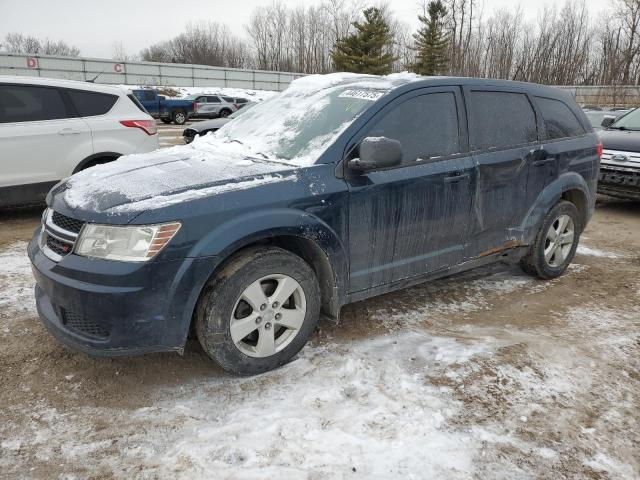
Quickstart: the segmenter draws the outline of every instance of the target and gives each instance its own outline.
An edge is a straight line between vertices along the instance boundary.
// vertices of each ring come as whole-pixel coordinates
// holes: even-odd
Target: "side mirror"
[[[362,172],[374,169],[380,169],[387,168],[399,165],[402,160],[402,149],[399,141],[383,137],[367,137],[361,141],[359,149],[359,158],[355,158],[349,161],[348,165],[350,169],[358,172]]]
[[[608,128],[616,121],[616,117],[615,116],[605,115],[601,123],[601,126],[604,128]]]

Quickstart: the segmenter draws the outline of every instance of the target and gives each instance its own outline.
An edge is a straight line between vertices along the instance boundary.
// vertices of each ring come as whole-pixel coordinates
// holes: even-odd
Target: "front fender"
[[[590,188],[584,178],[579,174],[575,172],[565,172],[543,189],[528,212],[521,227],[523,232],[524,241],[528,244],[532,243],[538,231],[543,220],[552,207],[561,199],[564,193],[572,190],[581,192],[584,197],[584,204],[586,207],[584,214],[584,227],[592,215],[595,205],[595,192],[591,192]]]
[[[235,252],[244,247],[263,240],[281,236],[293,236],[311,241],[324,252],[331,267],[335,284],[339,291],[344,291],[348,270],[346,249],[339,235],[328,225],[318,217],[300,210],[281,208],[283,209],[262,210],[244,214],[217,226],[195,245],[188,255],[193,257],[216,256],[223,261]]]

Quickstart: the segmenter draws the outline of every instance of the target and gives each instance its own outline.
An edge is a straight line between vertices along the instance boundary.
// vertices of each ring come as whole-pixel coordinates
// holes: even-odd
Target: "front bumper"
[[[599,175],[598,189],[598,193],[624,198],[636,199],[640,199],[640,169],[636,168],[628,168],[617,166],[601,164]]]
[[[120,356],[162,351],[179,351],[184,347],[196,302],[201,290],[217,263],[217,257],[190,258],[160,262],[130,263],[91,259],[71,254],[56,263],[43,254],[36,240],[38,232],[27,248],[37,285],[35,289],[37,309],[43,324],[52,335],[66,345],[91,355],[102,356]]]

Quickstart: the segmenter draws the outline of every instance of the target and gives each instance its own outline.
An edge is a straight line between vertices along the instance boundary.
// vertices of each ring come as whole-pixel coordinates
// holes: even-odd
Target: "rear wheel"
[[[562,275],[574,257],[578,245],[582,227],[578,210],[573,203],[566,201],[559,201],[547,215],[537,236],[527,255],[521,261],[521,266],[528,273],[543,279],[551,279]]]
[[[178,110],[173,113],[173,117],[172,118],[174,123],[178,125],[183,125],[187,122],[187,117],[186,113],[182,110]]]
[[[196,331],[199,341],[208,355],[224,369],[237,374],[250,375],[261,373],[278,367],[290,361],[304,346],[317,325],[320,307],[320,293],[315,273],[304,260],[280,248],[262,247],[244,252],[235,258],[217,275],[209,282],[199,301],[196,320]]]

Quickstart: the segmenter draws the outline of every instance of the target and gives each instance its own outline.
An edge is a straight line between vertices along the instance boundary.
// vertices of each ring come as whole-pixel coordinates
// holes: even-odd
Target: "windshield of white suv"
[[[640,108],[639,108],[632,111],[625,115],[613,124],[610,128],[624,130],[631,130],[640,131]]]
[[[226,142],[236,142],[247,147],[250,152],[268,159],[293,160],[297,164],[310,164],[365,110],[389,90],[375,85],[341,83],[332,85],[316,84],[311,81],[303,82],[297,81],[296,85],[291,87],[281,94],[259,103],[249,111],[244,113],[218,131],[216,140]]]

